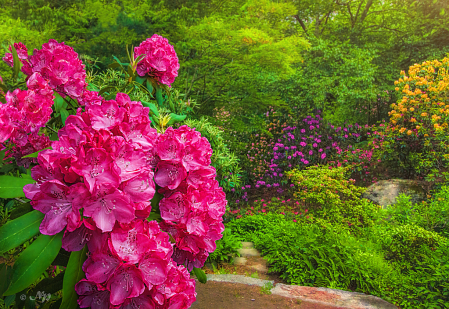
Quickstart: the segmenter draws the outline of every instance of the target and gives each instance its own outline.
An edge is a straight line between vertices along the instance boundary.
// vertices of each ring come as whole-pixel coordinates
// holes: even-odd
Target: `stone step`
[[[248,260],[244,257],[235,257],[233,260],[233,264],[236,265],[245,265],[247,261]]]
[[[252,248],[248,249],[238,249],[238,251],[242,257],[256,256],[260,256],[260,254],[256,249]]]
[[[241,242],[242,244],[242,249],[249,249],[254,248],[254,244],[251,242]]]

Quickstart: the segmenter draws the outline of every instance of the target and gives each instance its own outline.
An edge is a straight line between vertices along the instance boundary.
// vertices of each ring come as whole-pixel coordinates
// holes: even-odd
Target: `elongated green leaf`
[[[15,294],[13,295],[7,296],[4,301],[5,306],[8,308],[12,303],[15,299],[16,295]]]
[[[62,248],[61,248],[58,254],[52,263],[53,266],[62,266],[67,267],[68,262],[70,257],[70,252],[67,251]]]
[[[60,114],[61,112],[61,119],[64,126],[65,124],[65,122],[68,116],[69,116],[69,112],[65,109],[61,109]]]
[[[30,294],[32,295],[36,295],[40,290],[40,292],[44,292],[47,294],[54,294],[62,289],[63,285],[63,280],[65,273],[66,272],[60,272],[56,277],[52,278],[53,277],[46,278],[41,281],[37,284],[35,288],[32,289]]]
[[[25,178],[21,178],[10,176],[3,175],[1,176],[0,177],[0,198],[9,198],[24,197],[23,187],[28,184],[31,184],[35,182],[33,179]]]
[[[143,101],[142,100],[142,105],[149,108],[152,113],[157,117],[159,117],[159,113],[157,108],[155,104]]]
[[[158,87],[156,88],[156,92],[155,94],[156,100],[159,106],[163,106],[163,100],[164,102],[162,94],[162,88]]]
[[[13,75],[14,79],[17,79],[20,69],[22,64],[19,59],[16,48],[15,49],[14,44],[15,43],[11,42],[12,53],[13,57]]]
[[[78,297],[75,291],[75,286],[80,280],[84,278],[84,273],[82,269],[82,266],[87,257],[86,255],[87,249],[87,245],[80,251],[72,252],[70,256],[69,262],[65,271],[64,279],[63,284],[63,292],[62,303],[60,307],[62,309],[78,309],[77,299]]]
[[[0,229],[0,254],[4,253],[20,245],[26,241],[33,237],[39,233],[39,227],[45,215],[39,211],[35,210],[14,220],[10,221],[3,225]]]
[[[146,79],[145,78],[140,76],[136,76],[136,82],[138,82],[138,83],[143,85],[143,83],[144,83]]]
[[[207,281],[207,277],[203,270],[199,268],[193,268],[193,271],[197,278],[198,278],[199,282],[205,284]]]
[[[99,91],[99,94],[100,96],[108,90],[113,89],[115,89],[115,86],[107,86],[103,88]]]
[[[25,203],[23,204],[17,205],[12,211],[10,217],[11,220],[13,220],[22,216],[34,210],[30,203]]]
[[[64,100],[61,96],[60,94],[55,91],[54,93],[55,97],[54,102],[55,111],[58,112],[62,109],[64,104]]]
[[[170,113],[170,119],[167,124],[167,125],[171,125],[175,123],[177,123],[183,121],[186,117],[186,115],[179,115],[172,113]]]
[[[4,295],[3,294],[8,288],[10,283],[12,272],[12,267],[8,265],[4,264],[1,264],[0,267],[0,279],[1,277],[0,284],[0,295]]]
[[[147,79],[146,84],[146,86],[149,92],[152,93],[154,88],[152,84],[149,79]]]
[[[50,147],[46,147],[48,148],[45,148],[33,153],[22,157],[23,158],[37,158],[39,153],[44,150],[49,149],[53,149]]]
[[[52,236],[46,235],[41,235],[28,247],[20,254],[13,267],[13,273],[11,283],[8,290],[3,294],[6,296],[14,294],[21,291],[29,286],[39,278],[45,270],[49,267],[61,248],[61,243],[63,232],[62,232]]]

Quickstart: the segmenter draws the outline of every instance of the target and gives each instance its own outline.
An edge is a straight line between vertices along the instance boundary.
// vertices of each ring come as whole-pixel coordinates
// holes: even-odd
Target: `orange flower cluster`
[[[425,136],[432,136],[436,133],[447,133],[449,118],[449,58],[445,58],[440,61],[438,60],[428,61],[411,66],[407,75],[403,70],[401,73],[401,78],[395,82],[396,90],[401,92],[404,96],[397,103],[391,105],[392,109],[389,113],[392,130],[397,130],[401,133],[406,132],[407,135],[415,134],[417,137],[419,133]]]

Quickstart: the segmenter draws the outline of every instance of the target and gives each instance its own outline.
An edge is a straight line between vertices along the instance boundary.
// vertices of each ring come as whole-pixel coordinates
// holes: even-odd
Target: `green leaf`
[[[170,113],[170,119],[167,124],[167,125],[171,125],[175,123],[177,123],[183,121],[186,117],[188,115],[179,115],[172,113]]]
[[[156,95],[156,100],[159,106],[163,106],[163,102],[162,89],[161,87],[157,87],[156,90],[155,97]]]
[[[18,76],[20,69],[22,65],[22,64],[19,59],[18,56],[16,48],[15,49],[14,44],[15,43],[11,42],[12,51],[13,59],[13,78],[16,79],[18,78]]]
[[[15,299],[16,295],[15,294],[13,295],[8,296],[4,299],[4,303],[7,309],[10,306]]]
[[[60,111],[63,107],[64,103],[64,99],[62,98],[60,94],[55,91],[54,93],[55,95],[54,104],[55,110],[56,112],[60,112]]]
[[[8,251],[22,244],[39,233],[39,227],[45,215],[39,211],[35,210],[14,220],[10,221],[3,225],[0,229],[0,254]]]
[[[2,280],[0,280],[0,295],[4,295],[3,294],[8,288],[10,283],[12,272],[12,267],[6,264],[1,264],[0,267],[0,278],[2,278]]]
[[[103,88],[99,91],[99,94],[100,96],[108,90],[113,89],[115,89],[115,86],[107,86]]]
[[[46,147],[48,148],[45,148],[33,153],[22,157],[23,158],[37,158],[39,153],[44,150],[49,149],[53,149],[50,147]]]
[[[138,82],[138,83],[143,85],[146,79],[147,78],[142,77],[138,75],[138,77],[137,75],[135,81]]]
[[[150,80],[148,79],[147,78],[146,85],[146,86],[149,92],[152,93],[153,91],[153,86]]]
[[[23,190],[23,187],[28,184],[31,184],[35,182],[33,179],[15,177],[11,176],[2,175],[1,177],[0,175],[0,198],[8,198],[25,197]]]
[[[53,294],[59,291],[63,288],[63,279],[65,275],[65,272],[61,272],[55,277],[46,278],[39,282],[32,290],[30,294],[32,295],[36,295],[39,291],[52,294]]]
[[[61,109],[60,114],[61,112],[61,119],[64,126],[65,124],[65,122],[68,116],[69,116],[69,112],[65,109]]]
[[[58,254],[54,260],[51,265],[57,266],[55,265],[67,267],[68,262],[70,257],[70,252],[67,251],[62,248],[61,248]]]
[[[198,278],[199,282],[205,284],[207,281],[207,277],[203,270],[200,268],[193,268],[193,272],[196,276]]]
[[[34,210],[30,203],[24,203],[15,207],[12,211],[10,217],[11,220],[13,220],[22,216]]]
[[[13,267],[12,282],[8,290],[2,295],[6,296],[18,293],[19,292],[28,287],[40,277],[45,270],[49,267],[61,248],[61,243],[63,232],[57,234],[52,236],[46,235],[41,235],[28,247],[20,254]]]
[[[142,100],[142,105],[149,108],[152,113],[157,117],[159,117],[159,113],[157,108],[155,104],[143,101]]]
[[[62,309],[77,309],[78,307],[77,300],[78,296],[75,290],[75,286],[80,280],[84,278],[84,273],[82,269],[82,266],[87,257],[86,255],[87,249],[87,245],[80,251],[72,252],[70,256],[69,262],[65,271],[63,286],[63,292],[62,303],[60,307]]]

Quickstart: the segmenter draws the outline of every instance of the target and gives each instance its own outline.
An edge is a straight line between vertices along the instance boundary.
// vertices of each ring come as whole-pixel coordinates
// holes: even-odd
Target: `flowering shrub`
[[[387,160],[393,165],[398,165],[399,171],[409,177],[427,177],[428,181],[442,176],[448,179],[445,171],[449,157],[446,150],[449,144],[447,139],[449,106],[449,98],[448,94],[449,88],[449,57],[440,61],[436,60],[425,62],[411,66],[407,74],[402,70],[400,80],[395,81],[396,90],[404,96],[396,103],[391,105],[392,109],[390,113],[390,126],[386,128],[386,141],[378,155],[379,158]]]
[[[44,214],[38,230],[44,235],[61,235],[63,248],[67,251],[80,251],[87,246],[90,254],[81,267],[87,277],[76,283],[75,289],[79,296],[78,303],[80,307],[104,308],[113,307],[129,308],[134,306],[174,308],[188,308],[195,300],[195,282],[188,273],[202,274],[196,270],[203,266],[209,254],[216,249],[216,241],[221,238],[224,230],[222,219],[226,206],[225,194],[215,179],[216,171],[211,162],[212,149],[207,139],[198,132],[184,125],[176,129],[160,126],[160,132],[151,127],[150,108],[130,99],[127,94],[118,93],[114,100],[104,100],[98,92],[86,90],[84,67],[71,48],[52,40],[24,61],[22,72],[31,74],[27,79],[28,91],[17,90],[6,94],[6,104],[1,106],[0,114],[2,123],[1,143],[8,141],[8,155],[20,157],[50,145],[49,137],[37,135],[38,130],[46,125],[52,113],[53,91],[59,91],[61,95],[56,101],[66,95],[82,102],[76,113],[65,118],[50,149],[41,150],[37,156],[37,165],[31,168],[31,176],[35,182],[24,186],[23,191],[34,209]],[[162,68],[154,51],[144,44],[154,55],[145,61],[153,67]],[[8,290],[23,289],[18,282],[13,282]],[[24,166],[35,162],[36,158],[31,158]]]
[[[148,75],[156,79],[161,83],[170,86],[174,81],[178,74],[179,65],[177,56],[173,46],[169,44],[167,39],[155,34],[152,37],[147,39],[134,49],[134,55],[136,59],[141,55],[145,57],[137,64],[137,73],[141,76]]]

